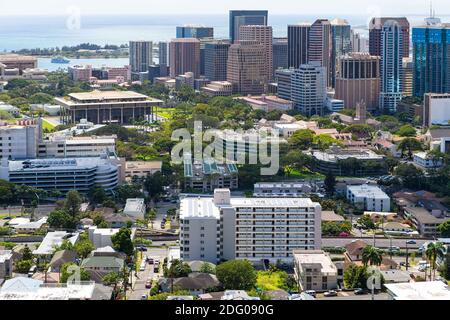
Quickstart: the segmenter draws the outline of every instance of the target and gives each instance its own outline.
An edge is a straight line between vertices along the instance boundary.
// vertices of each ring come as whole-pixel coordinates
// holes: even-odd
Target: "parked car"
[[[144,294],[141,296],[141,300],[147,300],[148,299],[148,295],[146,294]]]
[[[338,295],[338,293],[334,290],[330,290],[324,293],[325,298],[326,297],[334,297]]]
[[[147,252],[147,248],[143,246],[139,246],[138,248],[137,246],[137,250],[143,252]]]
[[[151,289],[152,285],[152,284],[151,280],[147,280],[145,284],[145,288],[147,289]]]
[[[358,288],[354,290],[354,294],[357,295],[363,295],[367,294],[367,291],[366,290],[361,288]]]
[[[315,290],[306,290],[305,293],[309,295],[314,297],[315,298],[316,298],[316,294],[317,295]]]
[[[31,278],[37,270],[37,267],[38,266],[34,265],[29,269],[28,273],[28,277],[30,277]]]
[[[147,259],[147,263],[149,264],[153,264],[154,262],[154,260],[153,259],[148,257]]]

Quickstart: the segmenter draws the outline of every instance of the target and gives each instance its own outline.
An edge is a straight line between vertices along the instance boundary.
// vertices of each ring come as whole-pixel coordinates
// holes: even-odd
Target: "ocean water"
[[[142,15],[126,16],[111,15],[97,16],[87,15],[81,16],[79,22],[75,23],[66,16],[14,16],[0,17],[0,51],[16,50],[26,48],[37,48],[60,47],[64,45],[75,45],[87,42],[103,45],[108,44],[124,44],[131,40],[138,40],[142,39],[156,41],[167,41],[175,37],[176,26],[193,23],[215,27],[215,37],[222,38],[228,37],[228,14],[223,15],[190,15],[146,16]],[[269,15],[269,24],[274,28],[274,36],[279,37],[286,36],[288,24],[306,21],[314,21],[318,16],[286,15]],[[363,27],[367,25],[369,17],[359,16],[344,17],[353,25]]]
[[[193,23],[211,26],[215,28],[215,38],[228,38],[228,13],[221,15],[169,15],[165,16],[129,15],[106,15],[100,16],[82,15],[76,23],[66,16],[0,16],[0,52],[21,49],[59,47],[66,45],[75,45],[87,42],[103,45],[108,44],[124,44],[131,40],[138,40],[167,41],[175,37],[176,26]],[[315,15],[269,15],[269,23],[273,28],[275,37],[286,37],[288,24],[306,21],[312,22],[319,17],[331,19],[336,17]],[[367,33],[367,25],[371,17],[350,15],[338,17],[346,19],[354,28],[363,33]],[[423,21],[423,16],[408,17],[412,25],[417,24]],[[450,17],[441,17],[444,22],[450,21]]]

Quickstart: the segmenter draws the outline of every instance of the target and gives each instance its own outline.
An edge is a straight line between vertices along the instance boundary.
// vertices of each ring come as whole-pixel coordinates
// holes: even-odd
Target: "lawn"
[[[167,108],[157,107],[157,115],[165,118],[169,120],[173,119],[172,118],[172,115],[175,110],[175,108]]]
[[[300,170],[294,169],[292,170],[289,176],[290,178],[305,179],[323,179],[326,177],[325,176],[319,173],[313,172],[306,168],[302,169],[304,170]]]
[[[53,124],[48,121],[44,119],[42,119],[42,126],[44,130],[52,131],[55,127]]]
[[[257,273],[257,287],[262,290],[265,291],[276,290],[281,289],[285,289],[285,281],[286,273],[281,271],[272,272],[268,271],[260,271],[258,272]]]

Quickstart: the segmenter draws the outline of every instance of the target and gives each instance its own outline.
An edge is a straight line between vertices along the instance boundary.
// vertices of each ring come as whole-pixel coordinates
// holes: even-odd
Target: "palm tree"
[[[364,266],[371,265],[380,266],[382,262],[382,255],[381,251],[377,248],[373,246],[367,246],[363,249],[362,256],[362,261],[364,265]]]
[[[444,257],[445,253],[445,248],[441,242],[431,242],[427,245],[426,249],[425,254],[431,266],[431,268],[433,272],[433,279],[435,279],[435,275],[437,267],[436,263],[438,259]],[[431,269],[430,272],[430,281],[432,280],[431,273]]]

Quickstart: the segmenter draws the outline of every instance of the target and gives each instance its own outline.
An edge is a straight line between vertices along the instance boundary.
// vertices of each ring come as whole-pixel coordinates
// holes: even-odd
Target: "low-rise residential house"
[[[220,286],[220,282],[218,281],[216,276],[212,274],[202,273],[192,273],[188,275],[190,276],[179,278],[173,279],[173,286],[174,290],[186,290],[190,292],[195,295],[202,294],[212,289]],[[172,279],[165,278],[160,280],[159,284],[164,292],[171,291],[172,285]]]
[[[378,139],[374,142],[374,146],[379,150],[382,151],[387,152],[393,156],[398,158],[401,157],[401,152],[398,148],[396,144],[390,141],[383,139]]]
[[[260,300],[260,298],[259,297],[255,297],[249,296],[247,292],[243,290],[226,290],[221,298],[221,300]]]
[[[136,220],[136,218],[127,215],[114,213],[108,213],[103,215],[103,218],[109,228],[116,229],[124,227],[131,223],[133,224]]]
[[[77,254],[75,251],[67,250],[60,250],[55,253],[52,258],[49,264],[49,266],[53,272],[60,272],[62,266],[67,263],[75,263],[77,258]]]
[[[0,250],[0,279],[6,279],[11,277],[12,276],[13,266],[13,255],[11,250]]]
[[[424,136],[424,142],[428,145],[430,146],[430,150],[438,150],[441,152],[446,153],[450,152],[450,128],[439,128],[435,129],[430,129]]]
[[[91,280],[98,282],[102,282],[103,277],[107,274],[111,272],[120,272],[124,267],[124,261],[123,259],[110,256],[92,256],[87,258],[82,261],[80,266],[86,270],[90,275]]]
[[[365,241],[361,240],[354,240],[345,246],[346,251],[344,254],[344,261],[345,261],[344,265],[345,269],[350,265],[354,263],[361,263],[362,259],[362,253],[367,244]]]
[[[393,269],[393,270],[380,271],[381,275],[383,276],[384,282],[385,284],[398,283],[408,283],[411,279],[410,273],[407,271]]]
[[[79,238],[79,233],[69,233],[65,231],[56,231],[52,232],[48,232],[42,241],[37,249],[32,252],[34,255],[49,261],[53,255],[56,247],[58,247],[66,240],[75,245]]]
[[[394,212],[381,212],[365,211],[364,214],[365,215],[369,216],[373,222],[377,223],[380,222],[386,222],[395,221],[397,218],[398,214]]]
[[[105,246],[107,247],[103,247],[96,249],[92,251],[90,256],[95,257],[114,257],[124,259],[126,258],[126,255],[124,253],[120,252],[117,251],[110,246]]]
[[[108,246],[113,246],[112,242],[111,237],[118,232],[119,232],[119,229],[99,228],[95,227],[97,226],[93,226],[88,229],[89,240],[93,243],[93,244],[95,248],[98,248]]]
[[[333,211],[323,211],[322,210],[321,215],[322,222],[334,222],[338,223],[346,221],[344,220],[346,219],[342,216],[337,214]]]
[[[18,277],[6,281],[0,290],[0,300],[107,300],[111,299],[112,290],[98,285],[92,281],[80,282],[76,283],[58,284],[52,283],[44,284],[43,281],[25,277]],[[108,296],[107,292],[111,293]]]
[[[308,290],[325,291],[338,288],[338,269],[332,261],[328,253],[321,250],[310,250],[306,251],[302,250],[293,250],[294,261],[295,277],[301,290]]]
[[[16,225],[14,228],[16,232],[16,233],[23,234],[33,234],[40,231],[44,231],[46,227],[47,220],[47,216],[42,218],[36,221],[20,224]]]
[[[347,199],[353,204],[359,206],[363,209],[367,211],[390,212],[390,199],[388,195],[381,190],[378,186],[368,185],[361,185],[359,186],[347,186]]]
[[[382,229],[383,229],[385,233],[399,235],[411,235],[414,231],[409,225],[397,222],[387,222],[382,225]]]

